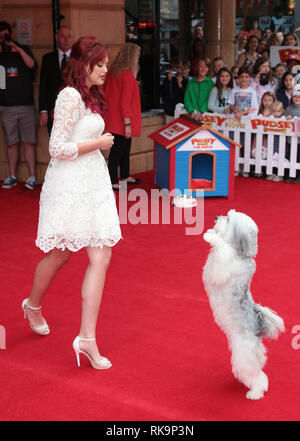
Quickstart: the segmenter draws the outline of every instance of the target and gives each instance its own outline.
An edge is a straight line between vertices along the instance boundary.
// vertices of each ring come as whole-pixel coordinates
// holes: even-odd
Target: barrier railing
[[[290,177],[296,177],[296,170],[300,170],[300,154],[298,154],[298,123],[300,120],[296,118],[288,120],[282,119],[244,116],[239,120],[230,115],[211,113],[206,113],[201,115],[202,122],[242,145],[243,149],[236,147],[235,164],[235,171],[249,172],[252,165],[255,173],[262,173],[264,166],[267,175],[273,175],[273,166],[276,170],[276,174],[280,176],[288,175]],[[185,112],[183,105],[177,105],[175,116],[176,117]],[[278,154],[274,156],[274,141],[279,142],[279,150]],[[256,144],[256,151],[253,156],[252,148],[254,141]],[[266,150],[262,148],[265,145]]]

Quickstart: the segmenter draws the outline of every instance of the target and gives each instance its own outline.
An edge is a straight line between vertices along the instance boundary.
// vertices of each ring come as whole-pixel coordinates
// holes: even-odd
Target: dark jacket
[[[285,94],[286,90],[285,89],[281,89],[276,91],[276,97],[278,101],[282,102],[283,105],[285,109],[292,103],[292,99],[287,97],[286,92]]]
[[[50,113],[54,108],[57,95],[59,90],[62,85],[62,80],[58,56],[58,52],[59,51],[55,50],[44,55],[42,59],[42,63],[41,67],[39,89],[39,111],[46,110]]]
[[[175,108],[176,104],[180,103],[184,103],[184,98],[185,92],[188,82],[187,78],[183,78],[182,85],[181,89],[178,85],[177,78],[173,77],[170,81],[167,77],[165,80],[162,87],[162,97],[164,105],[164,110],[165,114],[170,116],[174,116]]]

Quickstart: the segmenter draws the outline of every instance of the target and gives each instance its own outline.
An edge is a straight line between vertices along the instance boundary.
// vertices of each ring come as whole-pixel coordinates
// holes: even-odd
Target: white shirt
[[[59,48],[58,50],[59,65],[60,67],[63,59],[64,52],[62,52]],[[71,49],[70,49],[66,52],[65,53],[67,57],[67,59],[68,59],[71,53]]]
[[[228,100],[228,103],[238,107],[240,112],[249,110],[250,115],[256,115],[258,110],[258,105],[256,92],[253,88],[249,87],[245,89],[238,87],[234,87],[232,90]]]

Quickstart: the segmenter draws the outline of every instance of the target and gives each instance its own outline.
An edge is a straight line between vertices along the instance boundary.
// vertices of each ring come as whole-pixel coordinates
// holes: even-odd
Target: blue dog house
[[[205,197],[216,196],[225,196],[233,200],[234,192],[234,171],[235,149],[239,144],[208,126],[203,124],[185,115],[183,115],[149,136],[154,142],[154,160],[155,184],[160,188],[165,188],[171,191],[176,189],[183,193],[187,192],[195,197],[197,190],[202,190]]]

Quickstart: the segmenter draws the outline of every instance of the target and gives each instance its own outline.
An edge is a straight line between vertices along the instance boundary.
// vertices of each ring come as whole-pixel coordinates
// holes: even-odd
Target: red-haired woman
[[[64,87],[58,95],[55,106],[53,127],[50,139],[49,150],[51,158],[46,174],[40,197],[39,221],[36,245],[47,254],[37,265],[30,297],[24,300],[22,306],[33,332],[42,335],[50,334],[49,328],[41,313],[42,300],[51,282],[61,267],[66,263],[73,252],[86,248],[89,262],[82,285],[82,313],[79,334],[72,344],[80,366],[79,353],[86,355],[95,369],[108,369],[111,365],[110,361],[100,355],[95,338],[97,321],[105,278],[111,255],[111,247],[117,243],[121,237],[120,227],[108,170],[103,156],[99,150],[109,150],[112,146],[114,137],[109,133],[103,134],[104,124],[102,117],[105,107],[102,89],[107,71],[108,56],[106,47],[94,37],[87,36],[79,39],[73,46],[71,55],[64,73]]]
[[[108,165],[112,186],[114,190],[119,190],[120,186],[118,182],[118,169],[120,166],[120,175],[121,181],[127,181],[128,184],[137,184],[140,180],[130,176],[130,157],[131,141],[132,137],[139,136],[141,129],[141,108],[139,87],[136,78],[140,53],[140,47],[133,43],[127,43],[122,46],[112,64],[107,79],[105,86],[105,97],[108,109],[105,118],[105,123],[107,128],[114,136],[114,144],[109,154]]]

